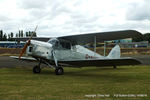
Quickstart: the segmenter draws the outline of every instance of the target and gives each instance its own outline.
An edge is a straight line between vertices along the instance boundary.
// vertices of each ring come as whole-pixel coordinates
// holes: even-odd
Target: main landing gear
[[[58,67],[56,68],[55,69],[55,74],[58,75],[62,75],[64,71],[62,67]]]
[[[39,65],[37,65],[34,67],[33,68],[33,73],[40,73],[41,71],[40,64],[41,66],[41,62],[40,60]]]
[[[41,70],[40,66],[36,65],[37,66],[33,67],[33,73],[40,73],[41,71]]]
[[[49,64],[46,64],[51,68],[55,68],[55,74],[58,75],[63,75],[64,71],[62,67],[59,67],[53,66]],[[41,63],[41,61],[38,66],[37,64],[34,68],[33,66],[33,73],[37,73],[36,74],[41,72],[41,66],[40,68]]]

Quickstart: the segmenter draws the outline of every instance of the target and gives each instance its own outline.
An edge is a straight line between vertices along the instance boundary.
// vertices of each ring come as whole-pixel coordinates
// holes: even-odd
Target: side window
[[[33,47],[30,46],[29,48],[29,52],[32,52],[33,48]]]
[[[71,49],[71,47],[70,43],[66,43],[66,49]]]
[[[60,42],[60,46],[61,44],[62,48],[67,49],[71,49],[71,44],[66,42]]]
[[[53,38],[49,40],[48,43],[52,44],[53,48],[58,49],[71,49],[71,43],[67,41],[63,40],[58,40],[57,38]]]

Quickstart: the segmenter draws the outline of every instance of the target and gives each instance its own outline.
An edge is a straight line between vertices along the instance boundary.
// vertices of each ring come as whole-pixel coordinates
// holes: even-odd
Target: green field
[[[102,99],[109,100],[116,99],[120,100],[121,99],[125,100],[130,99],[130,100],[135,99],[141,100],[142,99],[150,99],[150,66],[121,66],[123,67],[118,67],[118,69],[108,68],[89,67],[83,68],[64,68],[65,72],[65,74],[64,75],[56,76],[54,73],[54,69],[44,68],[41,73],[42,74],[33,74],[32,72],[32,68],[23,67],[11,68],[1,68],[0,71],[0,100],[92,100],[97,100]],[[113,95],[119,95],[123,96],[124,95],[125,97],[116,97]],[[128,97],[126,96],[132,95],[137,97],[131,97],[133,96]],[[140,94],[144,95],[143,97],[138,94]],[[106,97],[101,97],[104,96]]]

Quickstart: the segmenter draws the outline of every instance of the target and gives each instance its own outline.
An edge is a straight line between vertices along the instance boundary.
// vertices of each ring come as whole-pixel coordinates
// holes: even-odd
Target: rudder
[[[120,47],[119,45],[116,45],[110,52],[107,57],[109,58],[116,59],[120,58],[121,54]]]

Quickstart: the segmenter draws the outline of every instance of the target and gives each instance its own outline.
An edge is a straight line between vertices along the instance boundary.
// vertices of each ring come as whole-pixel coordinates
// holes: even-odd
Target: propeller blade
[[[21,52],[19,56],[19,60],[20,59],[22,55],[23,55],[26,50],[26,49],[30,44],[30,40],[28,40],[28,41],[24,46],[24,47]]]
[[[24,47],[21,52],[19,56],[19,60],[20,59],[26,50],[29,45],[30,45],[30,41],[35,33],[38,27],[38,24],[35,29],[31,35],[31,36],[28,41],[24,46]]]
[[[36,31],[38,27],[38,24],[35,29],[31,35],[30,39],[28,40],[31,40]]]

